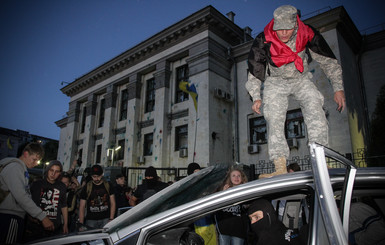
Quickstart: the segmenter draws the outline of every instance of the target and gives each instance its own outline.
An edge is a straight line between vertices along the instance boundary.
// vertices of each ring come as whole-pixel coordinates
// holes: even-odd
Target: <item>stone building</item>
[[[0,160],[7,157],[19,157],[23,149],[27,143],[32,142],[40,142],[45,150],[45,155],[42,162],[45,161],[55,160],[57,156],[58,148],[58,140],[52,139],[37,135],[31,134],[29,132],[18,129],[16,130],[0,127]]]
[[[61,129],[58,158],[66,170],[74,159],[82,158],[82,168],[95,164],[107,166],[142,167],[152,166],[160,168],[185,168],[193,160],[203,166],[238,162],[247,164],[268,163],[266,130],[263,117],[252,112],[251,107],[252,103],[244,86],[247,79],[247,56],[253,41],[250,27],[238,27],[234,22],[234,13],[230,12],[225,16],[211,6],[207,6],[94,69],[61,89],[63,93],[70,97],[69,109],[66,117],[56,122]],[[353,155],[365,146],[368,121],[369,116],[366,99],[370,90],[362,90],[367,78],[376,80],[376,77],[365,78],[367,66],[371,61],[371,54],[367,55],[362,42],[362,37],[343,7],[338,7],[304,20],[318,29],[326,39],[342,66],[347,98],[347,110],[338,114],[333,98],[332,88],[324,74],[318,70],[313,71],[314,81],[325,96],[325,110],[330,126],[329,132],[330,147],[343,154]],[[306,128],[298,102],[290,101],[286,127],[288,141],[291,146],[291,156],[294,160],[308,158],[308,153]],[[197,112],[190,96],[178,87],[182,80],[195,85],[198,95]]]

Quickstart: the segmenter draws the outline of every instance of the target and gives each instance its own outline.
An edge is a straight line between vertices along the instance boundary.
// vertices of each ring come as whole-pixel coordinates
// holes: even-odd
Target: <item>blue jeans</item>
[[[106,219],[96,220],[86,220],[86,225],[92,228],[99,229],[99,228],[103,228],[105,224],[107,224],[109,220],[109,218],[104,218]]]
[[[222,245],[244,245],[244,239],[238,237],[226,235],[219,234],[219,244]]]

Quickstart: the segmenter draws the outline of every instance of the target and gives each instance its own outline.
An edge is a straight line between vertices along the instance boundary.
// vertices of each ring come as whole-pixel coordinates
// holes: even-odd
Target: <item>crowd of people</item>
[[[91,229],[101,228],[120,214],[120,209],[134,206],[169,185],[160,181],[154,167],[148,167],[145,172],[145,181],[134,190],[127,185],[124,174],[115,175],[115,180],[109,181],[105,180],[103,168],[99,165],[95,165],[85,170],[80,179],[76,172],[77,160],[75,160],[68,171],[64,172],[62,163],[56,160],[50,161],[45,170],[42,177],[31,182],[28,169],[35,167],[44,155],[44,150],[40,143],[28,143],[18,158],[6,158],[0,161],[1,172],[0,215],[0,244],[12,244],[28,242],[46,237]]]
[[[99,229],[119,215],[119,209],[129,208],[136,205],[165,188],[170,184],[161,182],[155,168],[150,166],[145,171],[145,179],[134,190],[127,186],[124,174],[115,175],[114,183],[105,180],[103,168],[99,165],[95,165],[84,171],[80,182],[75,170],[77,163],[76,159],[67,172],[63,171],[63,167],[60,161],[54,160],[49,162],[41,178],[30,182],[27,168],[33,168],[44,155],[44,151],[40,143],[29,143],[24,149],[20,158],[7,158],[0,161],[1,171],[1,190],[6,190],[0,201],[0,244],[12,244],[28,242],[55,235],[64,234],[91,229]],[[219,211],[212,216],[196,222],[195,227],[198,234],[199,226],[212,226],[211,235],[207,235],[208,229],[201,229],[200,236],[212,241],[206,244],[216,244],[218,239],[220,244],[242,244],[246,238],[247,223],[248,221],[246,212],[240,204]],[[222,191],[247,182],[247,177],[241,169],[232,168],[217,191]],[[187,170],[189,176],[201,169],[198,163],[191,163]],[[237,224],[237,229],[233,229],[233,224]]]

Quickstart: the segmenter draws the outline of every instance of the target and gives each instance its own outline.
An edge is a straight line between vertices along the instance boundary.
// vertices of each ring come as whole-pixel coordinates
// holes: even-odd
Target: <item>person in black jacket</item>
[[[124,175],[120,174],[117,174],[115,178],[116,182],[115,189],[116,211],[115,215],[117,216],[119,215],[118,212],[119,208],[129,207],[129,202],[128,195],[131,189],[131,188],[127,186]]]
[[[142,184],[138,186],[134,193],[132,195],[129,201],[130,205],[130,206],[134,206],[151,196],[156,193],[169,186],[167,185],[169,184],[160,181],[158,180],[158,176],[155,168],[151,166],[146,169],[145,174],[145,179],[144,179]]]

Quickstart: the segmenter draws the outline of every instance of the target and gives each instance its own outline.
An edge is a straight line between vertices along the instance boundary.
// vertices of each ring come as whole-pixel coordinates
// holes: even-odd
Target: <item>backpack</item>
[[[142,201],[143,201],[160,191],[166,187],[168,186],[165,183],[159,182],[156,184],[158,185],[152,186],[151,190],[149,187],[148,189],[148,185],[146,182],[146,185],[147,189],[143,195],[141,202]]]
[[[87,199],[85,200],[88,200],[91,194],[92,190],[93,182],[91,181],[89,181],[86,185]],[[108,194],[109,196],[110,194],[110,186],[108,182],[104,180],[103,179],[103,183],[106,190]]]
[[[0,183],[0,205],[3,202],[10,192],[9,190],[7,191],[3,190],[2,186],[1,186],[2,184]],[[12,158],[10,159],[4,163],[5,164],[0,165],[0,174],[4,168],[11,163],[14,162],[14,158]]]
[[[143,198],[142,202],[143,201],[150,197],[156,193],[157,193],[157,191],[153,189],[147,189],[145,193],[143,194]]]

